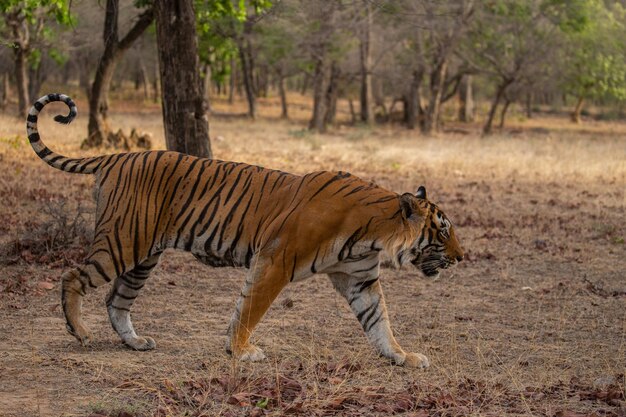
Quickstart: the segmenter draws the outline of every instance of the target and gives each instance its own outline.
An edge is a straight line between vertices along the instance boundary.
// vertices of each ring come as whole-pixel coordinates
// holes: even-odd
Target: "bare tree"
[[[123,55],[132,45],[152,22],[154,17],[153,9],[149,8],[142,13],[127,34],[120,41],[118,31],[119,0],[107,0],[103,33],[104,49],[97,68],[94,80],[92,84],[89,96],[89,110],[88,137],[83,143],[83,147],[90,147],[101,146],[105,140],[109,140],[110,130],[108,123],[108,93],[115,68]]]
[[[364,17],[360,26],[361,31],[359,42],[360,62],[361,84],[360,92],[361,114],[361,121],[369,124],[373,122],[374,117],[373,110],[372,77],[371,73],[372,69],[371,36],[373,21],[371,3],[367,0],[363,0],[363,11]]]

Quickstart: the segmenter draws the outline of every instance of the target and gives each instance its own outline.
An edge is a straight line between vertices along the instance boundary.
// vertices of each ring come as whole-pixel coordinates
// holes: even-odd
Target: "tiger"
[[[37,127],[38,115],[49,102],[64,102],[70,114],[54,116],[56,123],[69,124],[77,115],[76,105],[68,95],[51,93],[36,100],[27,117],[27,135],[33,150],[47,164],[64,172],[95,175],[95,234],[84,262],[61,275],[61,303],[67,331],[86,347],[93,341],[93,336],[82,317],[82,300],[88,292],[106,283],[113,282],[106,301],[110,323],[125,345],[139,351],[156,349],[154,338],[137,334],[131,320],[130,308],[165,249],[190,251],[199,261],[214,267],[245,267],[248,271],[228,327],[226,352],[240,361],[259,361],[265,359],[264,351],[250,343],[251,334],[272,303],[286,286],[318,274],[327,275],[335,289],[347,302],[369,341],[380,355],[397,365],[426,369],[430,363],[425,355],[405,351],[396,340],[392,331],[379,276],[382,256],[387,256],[398,266],[411,264],[429,278],[463,260],[464,254],[450,220],[437,205],[428,200],[425,187],[420,186],[415,193],[398,194],[346,172],[319,171],[298,175],[244,163],[204,158],[163,150],[112,154],[85,158],[69,158],[52,151],[42,141]]]

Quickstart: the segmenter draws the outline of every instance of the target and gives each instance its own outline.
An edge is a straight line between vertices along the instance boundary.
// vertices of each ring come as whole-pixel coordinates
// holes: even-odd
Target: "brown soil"
[[[422,183],[455,224],[467,254],[466,261],[436,280],[425,279],[412,269],[381,271],[394,331],[404,348],[428,355],[432,367],[424,372],[393,366],[374,354],[351,312],[323,275],[286,288],[253,336],[269,360],[254,364],[233,362],[224,352],[225,330],[246,270],[208,268],[184,253],[167,252],[132,310],[137,332],[153,336],[158,343],[155,352],[133,352],[123,346],[110,326],[103,301],[108,288],[100,288],[86,297],[85,316],[97,339],[93,346],[83,349],[65,330],[59,303],[59,278],[65,268],[80,261],[89,232],[79,228],[75,240],[45,232],[75,222],[77,205],[90,212],[92,178],[55,171],[39,161],[23,138],[22,123],[0,115],[0,352],[0,416],[104,416],[323,415],[357,415],[464,416],[468,415],[625,416],[626,330],[626,125],[594,124],[579,132],[553,130],[548,119],[540,130],[537,121],[491,139],[450,133],[427,139],[398,127],[370,129],[342,127],[320,137],[304,131],[300,122],[252,121],[214,117],[211,125],[215,156],[301,173],[318,169],[346,170],[399,192],[415,190]],[[85,131],[85,116],[70,126],[53,126],[44,115],[40,124],[43,139],[53,150],[73,156],[90,154],[78,148]],[[112,115],[116,122],[129,130],[132,125],[153,133],[155,149],[163,146],[158,109],[133,115]]]

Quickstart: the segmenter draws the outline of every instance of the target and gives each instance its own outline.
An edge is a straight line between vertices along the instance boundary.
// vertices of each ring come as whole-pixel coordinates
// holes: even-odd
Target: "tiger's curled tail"
[[[69,158],[54,152],[47,147],[43,142],[40,137],[37,124],[40,111],[48,104],[52,102],[63,102],[68,106],[69,112],[68,116],[58,115],[54,117],[55,121],[62,124],[68,124],[72,122],[77,114],[77,108],[74,102],[69,96],[62,94],[49,94],[38,99],[31,108],[27,117],[27,133],[29,141],[33,149],[39,157],[49,165],[60,170],[73,173],[92,174],[96,171],[103,157],[81,158]]]

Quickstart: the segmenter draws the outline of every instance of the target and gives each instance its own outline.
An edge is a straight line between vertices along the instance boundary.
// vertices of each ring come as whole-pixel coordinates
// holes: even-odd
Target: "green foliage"
[[[197,25],[197,30],[199,38],[199,54],[201,62],[211,65],[211,75],[213,80],[221,84],[231,72],[230,59],[236,56],[238,51],[235,39],[241,36],[247,19],[254,14],[261,14],[272,6],[272,2],[268,0],[239,0],[235,1],[229,0],[196,0],[195,5]]]
[[[613,4],[609,9],[604,2],[597,0],[586,0],[583,10],[589,19],[587,25],[575,31],[567,27],[563,29],[566,42],[563,59],[564,63],[563,86],[565,91],[578,97],[596,99],[607,98],[626,100],[626,47],[623,42],[626,32],[626,14],[624,8],[618,3]]]
[[[0,0],[0,12],[5,13],[20,13],[30,24],[34,24],[37,17],[38,13],[42,12],[48,16],[54,18],[56,22],[62,25],[69,25],[73,23],[69,8],[70,0]]]

